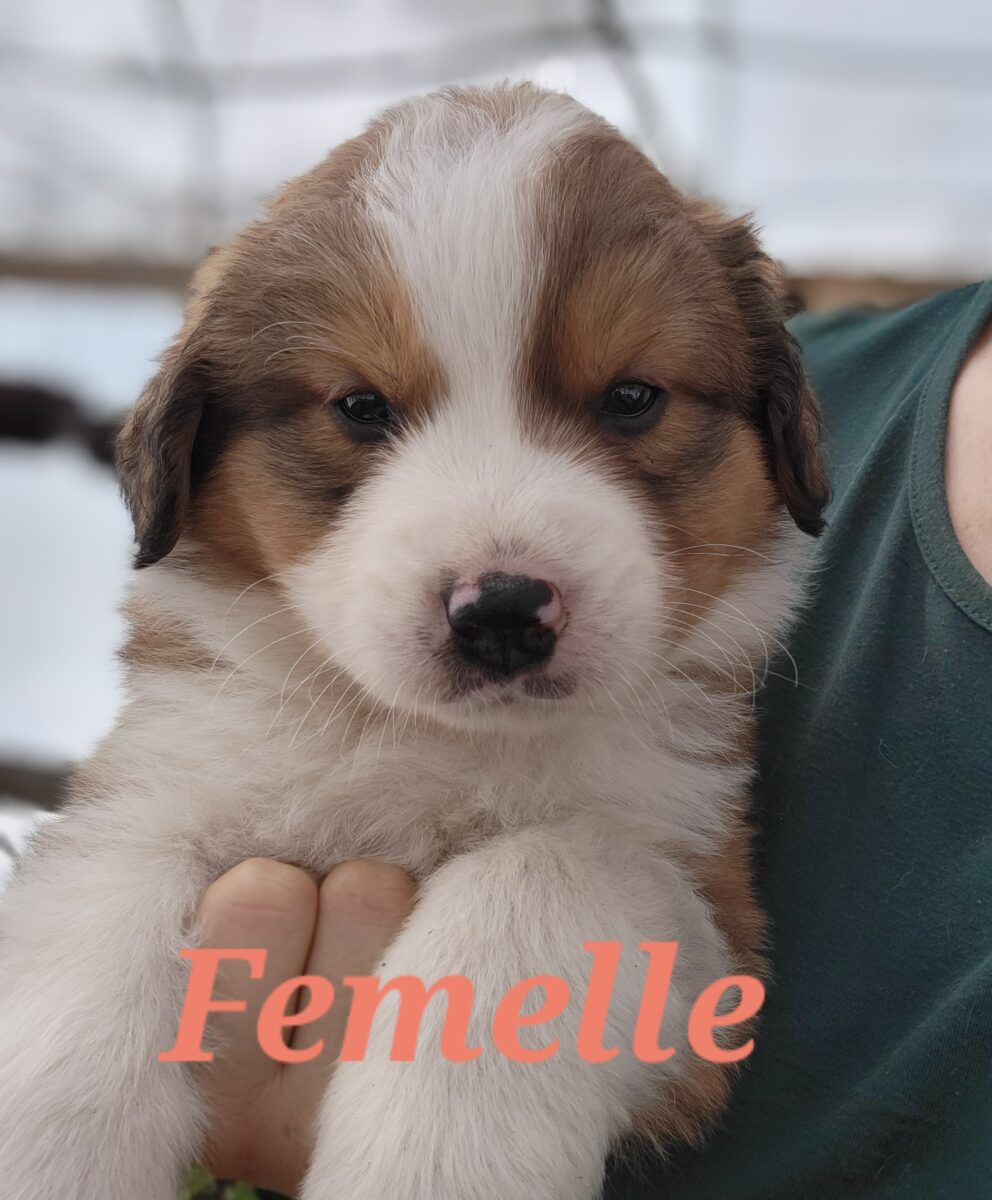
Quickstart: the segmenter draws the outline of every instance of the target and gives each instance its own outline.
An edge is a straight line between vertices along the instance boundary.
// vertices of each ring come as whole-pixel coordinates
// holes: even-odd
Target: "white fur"
[[[54,1196],[86,1200],[169,1200],[199,1143],[203,1119],[194,1073],[154,1058],[173,1041],[185,978],[177,951],[196,937],[189,916],[206,883],[246,856],[270,855],[323,871],[345,858],[373,854],[404,866],[423,882],[420,903],[384,962],[382,975],[467,973],[475,983],[478,1040],[505,988],[527,974],[560,974],[581,998],[586,939],[620,939],[626,947],[609,1030],[625,1052],[609,1065],[586,1065],[573,1052],[577,1004],[554,1024],[563,1051],[539,1067],[507,1063],[491,1047],[475,1064],[449,1064],[436,1053],[437,1007],[429,1009],[415,1063],[387,1063],[388,1024],[377,1022],[367,1062],[339,1069],[326,1097],[304,1200],[592,1200],[600,1188],[604,1155],[645,1101],[685,1064],[684,1023],[695,994],[734,965],[708,909],[675,858],[714,850],[739,810],[749,769],[719,762],[746,713],[746,702],[706,694],[682,674],[687,661],[762,663],[762,640],[778,636],[794,601],[793,540],[787,533],[681,649],[664,638],[665,614],[679,580],[677,557],[661,557],[641,505],[606,468],[568,446],[537,446],[518,419],[512,370],[541,272],[528,227],[530,184],[549,145],[592,118],[562,99],[508,135],[445,129],[435,101],[410,106],[373,184],[369,206],[390,255],[405,275],[424,330],[450,381],[447,402],[357,493],[333,531],[305,562],[238,595],[194,576],[181,548],[134,580],[142,605],[184,626],[218,661],[211,675],[149,669],[132,672],[130,703],[95,764],[105,790],[39,839],[6,903],[0,948],[0,1179],[5,1200]],[[570,620],[550,669],[573,679],[576,693],[561,701],[527,699],[515,683],[452,699],[432,654],[446,636],[437,583],[446,571],[467,578],[493,568],[543,575],[559,586]],[[682,943],[666,1029],[681,1051],[664,1067],[646,1068],[628,1052],[644,966],[636,945],[647,939]]]
[[[530,114],[516,120],[509,130],[499,130],[474,106],[452,106],[442,94],[423,97],[396,110],[396,122],[369,191],[367,210],[411,294],[424,330],[444,366],[453,399],[468,420],[481,411],[491,418],[500,411],[512,424],[513,371],[543,270],[542,248],[535,237],[536,190],[557,145],[575,134],[601,127],[602,121],[566,96],[546,94]]]

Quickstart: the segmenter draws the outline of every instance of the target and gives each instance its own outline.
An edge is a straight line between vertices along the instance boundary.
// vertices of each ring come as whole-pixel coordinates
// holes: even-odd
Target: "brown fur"
[[[372,460],[366,447],[355,446],[329,415],[330,404],[352,391],[371,387],[395,401],[405,421],[419,420],[441,388],[441,370],[419,336],[409,299],[353,198],[362,171],[374,162],[381,134],[373,131],[338,148],[318,167],[289,185],[271,206],[269,216],[208,257],[194,282],[185,325],[131,415],[118,443],[119,469],[139,541],[138,565],[150,564],[170,551],[183,528],[241,571],[264,575],[306,552],[325,530],[337,507],[366,474]]]
[[[708,597],[721,595],[762,551],[783,503],[814,527],[826,495],[818,452],[818,416],[801,371],[793,373],[793,343],[782,327],[786,304],[777,268],[760,250],[748,223],[721,218],[706,206],[686,203],[636,148],[605,128],[576,138],[558,154],[542,195],[540,236],[553,246],[538,318],[524,372],[534,427],[559,437],[563,419],[584,429],[590,453],[609,453],[655,511],[659,535],[683,576],[671,634],[676,640],[704,618]],[[665,388],[669,399],[655,427],[638,437],[609,436],[593,419],[597,402],[612,382],[634,378]],[[773,390],[780,416],[769,418],[765,409]]]
[[[678,1141],[700,1146],[720,1118],[730,1099],[733,1076],[732,1069],[700,1058],[693,1058],[680,1077],[669,1081],[653,1107],[637,1115],[632,1130],[632,1136],[665,1146]]]
[[[209,671],[213,665],[210,656],[206,654],[198,641],[183,629],[179,623],[147,608],[133,595],[127,602],[124,609],[130,632],[119,656],[127,666],[172,671],[194,670]]]
[[[746,974],[767,982],[769,972],[765,950],[768,924],[754,894],[751,837],[743,810],[724,846],[712,857],[687,862],[701,893],[712,908],[715,922],[726,940],[733,957],[735,973]],[[683,1075],[659,1095],[656,1102],[637,1115],[633,1134],[663,1145],[682,1140],[694,1145],[701,1144],[722,1115],[730,1098],[733,1081],[740,1068],[739,1064],[717,1064],[693,1055],[683,1066]],[[717,1041],[734,1048],[754,1036],[757,1018],[736,1024],[723,1040],[717,1032]]]
[[[747,329],[754,371],[754,391],[750,401],[750,417],[762,436],[771,471],[788,510],[802,531],[815,535],[823,531],[823,511],[829,500],[829,486],[820,450],[821,423],[819,409],[804,373],[800,346],[782,324],[791,311],[780,268],[761,250],[749,221],[730,219],[710,205],[697,199],[686,205],[697,227],[728,276],[733,293]]]

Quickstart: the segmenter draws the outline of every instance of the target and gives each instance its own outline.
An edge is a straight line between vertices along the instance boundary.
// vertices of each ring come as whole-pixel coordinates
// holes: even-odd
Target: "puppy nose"
[[[484,671],[491,678],[505,679],[540,666],[550,658],[564,621],[564,612],[558,588],[545,580],[494,573],[480,577],[477,582],[457,584],[447,601],[447,611],[454,649],[465,662]]]

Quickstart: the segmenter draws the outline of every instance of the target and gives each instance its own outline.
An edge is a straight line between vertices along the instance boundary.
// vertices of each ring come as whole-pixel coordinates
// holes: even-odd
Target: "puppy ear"
[[[120,486],[133,520],[137,545],[135,566],[141,568],[157,562],[172,550],[182,531],[189,507],[195,445],[205,408],[209,386],[206,365],[190,353],[188,347],[179,341],[165,353],[160,370],[145,388],[121,430],[116,443],[116,460]]]
[[[750,342],[754,375],[754,395],[752,417],[763,438],[770,470],[784,503],[799,529],[816,536],[824,529],[823,513],[831,496],[821,454],[821,421],[819,407],[806,378],[800,347],[784,325],[792,310],[780,266],[762,251],[749,220],[729,218],[705,202],[697,201],[691,206],[698,225],[728,275]]]
[[[801,530],[814,536],[821,534],[825,524],[823,513],[831,497],[821,454],[821,421],[819,408],[806,379],[800,347],[788,331],[782,327],[771,348],[765,367],[765,380],[759,415],[779,490],[794,521]]]

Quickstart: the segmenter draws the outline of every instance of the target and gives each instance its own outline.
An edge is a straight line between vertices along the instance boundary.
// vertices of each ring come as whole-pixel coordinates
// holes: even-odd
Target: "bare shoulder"
[[[990,465],[992,461],[992,319],[971,352],[955,384],[951,400],[947,441],[946,477],[949,508],[954,529],[967,557],[988,582],[992,583],[992,487],[990,483]]]

